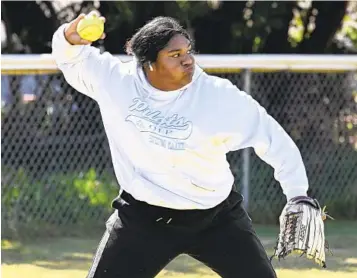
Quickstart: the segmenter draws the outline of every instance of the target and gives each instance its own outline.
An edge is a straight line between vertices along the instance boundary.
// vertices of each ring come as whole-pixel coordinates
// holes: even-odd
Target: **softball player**
[[[192,37],[174,19],[167,17],[157,17],[146,24],[133,35],[126,45],[127,54],[133,55],[133,61],[124,63],[107,52],[102,53],[79,36],[75,28],[84,15],[80,15],[77,19],[60,27],[53,36],[53,55],[59,68],[72,87],[95,100],[99,105],[110,148],[113,165],[121,190],[112,204],[114,212],[106,223],[106,230],[95,255],[88,277],[135,278],[155,277],[170,261],[180,254],[187,254],[202,262],[222,277],[249,277],[270,278],[276,276],[268,257],[252,226],[252,222],[242,205],[242,195],[234,191],[234,179],[226,158],[228,152],[252,147],[259,157],[274,168],[276,176],[288,200],[297,196],[306,196],[308,185],[305,169],[299,150],[285,131],[252,97],[241,91],[228,80],[207,74],[195,63]]]

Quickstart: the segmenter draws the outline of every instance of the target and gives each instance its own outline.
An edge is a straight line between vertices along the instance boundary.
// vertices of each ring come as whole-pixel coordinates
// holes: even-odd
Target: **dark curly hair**
[[[137,59],[139,64],[142,66],[146,63],[151,62],[155,62],[157,58],[159,51],[166,47],[171,38],[178,34],[182,35],[188,39],[193,46],[193,41],[188,32],[174,19],[170,17],[164,17],[160,16],[153,19],[140,28],[126,44],[126,53],[129,55],[134,55]]]

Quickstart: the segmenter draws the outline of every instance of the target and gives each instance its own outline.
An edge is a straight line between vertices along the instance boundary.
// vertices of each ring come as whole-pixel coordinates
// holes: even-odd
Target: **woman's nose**
[[[182,64],[184,66],[188,66],[193,64],[193,57],[191,55],[187,54],[186,54],[183,59]]]

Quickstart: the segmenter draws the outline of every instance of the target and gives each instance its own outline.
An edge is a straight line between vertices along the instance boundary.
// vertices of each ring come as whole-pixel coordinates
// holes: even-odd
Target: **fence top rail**
[[[245,69],[296,70],[357,70],[357,55],[299,55],[295,54],[291,55],[250,54],[244,55],[217,54],[217,55],[201,54],[195,56],[198,64],[205,69]],[[1,56],[1,70],[56,70],[58,69],[53,59],[51,54],[5,54]],[[130,61],[132,58],[126,55],[113,55],[123,61]]]

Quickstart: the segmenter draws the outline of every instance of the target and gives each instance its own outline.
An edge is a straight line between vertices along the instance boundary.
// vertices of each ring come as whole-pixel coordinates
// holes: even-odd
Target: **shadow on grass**
[[[334,271],[353,272],[357,271],[357,234],[354,236],[329,236],[329,242],[332,253],[326,252],[326,258],[327,270]],[[307,259],[306,256],[300,257],[297,255],[291,255],[285,259],[280,261],[274,257],[273,264],[274,268],[283,269],[309,269],[313,268],[318,269],[323,269],[319,266],[312,260]],[[269,256],[273,254],[273,246],[269,245],[265,245]]]
[[[13,265],[30,264],[49,269],[74,269],[87,271],[92,263],[92,258],[100,239],[101,235],[94,239],[62,238],[45,239],[28,242],[2,241],[2,264],[9,264]],[[357,271],[357,225],[350,223],[334,223],[326,225],[326,230],[327,238],[332,249],[333,255],[327,254],[327,270],[350,272]],[[180,255],[171,262],[164,270],[170,273],[203,274],[213,273],[212,271],[198,261],[186,255]],[[319,269],[319,266],[305,257],[297,258],[292,256],[280,261],[274,259],[273,264],[276,269]],[[265,227],[257,225],[256,229],[267,251],[269,256],[272,254],[276,236],[278,231],[276,227]]]
[[[327,221],[325,225],[326,240],[328,241],[332,254],[326,251],[326,258],[327,270],[334,271],[357,272],[357,222],[329,221]],[[308,269],[312,268],[319,269],[320,267],[311,260],[309,260],[305,257],[292,256],[280,261],[274,258],[273,264],[275,268],[286,269]],[[266,244],[265,246],[269,256],[273,253],[273,244]]]
[[[198,274],[205,275],[203,274],[214,273],[210,269],[200,262],[193,258],[185,254],[183,254],[174,259],[172,262],[165,267],[164,271],[165,271],[169,272],[165,273],[165,277],[169,275],[168,273],[172,274],[170,275],[175,275],[178,273],[185,273]]]
[[[36,240],[37,241],[23,243],[15,242],[2,241],[2,264],[30,264],[55,269],[74,269],[85,270],[89,268],[94,253],[100,238],[97,240],[89,239],[67,238],[54,238],[56,239]]]

